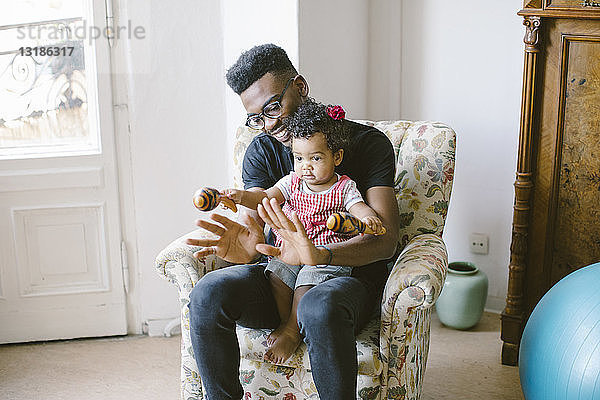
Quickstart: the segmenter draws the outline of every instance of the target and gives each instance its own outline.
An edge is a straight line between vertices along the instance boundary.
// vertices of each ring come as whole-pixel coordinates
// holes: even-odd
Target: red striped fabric
[[[324,245],[341,242],[348,240],[352,236],[346,235],[342,235],[329,230],[326,226],[326,220],[332,213],[346,211],[345,205],[345,201],[347,194],[345,188],[350,179],[347,175],[342,175],[329,191],[325,193],[307,193],[303,191],[301,187],[303,181],[292,171],[289,198],[284,204],[282,208],[283,212],[290,218],[292,211],[296,212],[306,231],[309,239],[316,245]],[[277,236],[276,245],[281,246],[281,240],[276,230],[275,232]]]

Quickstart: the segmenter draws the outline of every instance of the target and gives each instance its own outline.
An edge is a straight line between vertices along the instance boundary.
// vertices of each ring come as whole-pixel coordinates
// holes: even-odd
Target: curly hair
[[[331,106],[320,103],[311,98],[307,98],[297,109],[295,113],[289,117],[283,118],[282,122],[286,128],[294,138],[303,138],[307,139],[313,136],[315,133],[320,132],[324,135],[329,149],[334,153],[343,148],[347,145],[348,135],[347,128],[342,119],[338,120],[334,120],[327,112],[327,108]]]
[[[226,74],[227,83],[238,96],[255,82],[267,73],[271,73],[276,77],[286,80],[298,74],[297,71],[282,48],[272,44],[262,44],[254,47],[242,53],[238,59],[228,70]]]

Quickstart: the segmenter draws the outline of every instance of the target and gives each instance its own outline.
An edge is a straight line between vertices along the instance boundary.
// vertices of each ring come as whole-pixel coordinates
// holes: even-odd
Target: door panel
[[[110,73],[110,50],[106,38],[92,39],[89,34],[91,26],[104,27],[105,2],[96,0],[31,1],[17,0],[11,3],[10,13],[0,12],[0,53],[0,229],[0,343],[125,334],[127,330],[120,248],[121,238]],[[22,55],[22,46],[74,48],[58,55]],[[58,37],[61,30],[73,34]]]

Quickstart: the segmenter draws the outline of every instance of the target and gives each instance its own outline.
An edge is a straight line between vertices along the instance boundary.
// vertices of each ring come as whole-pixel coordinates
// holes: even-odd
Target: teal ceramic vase
[[[479,321],[482,315],[487,298],[488,284],[488,277],[473,264],[468,262],[453,262],[448,265],[448,273],[441,293],[436,303],[436,308],[440,321],[445,325],[456,329],[465,330],[475,326]]]

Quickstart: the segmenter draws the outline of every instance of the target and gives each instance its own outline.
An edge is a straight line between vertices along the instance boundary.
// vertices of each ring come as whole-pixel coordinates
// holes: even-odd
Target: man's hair
[[[235,93],[239,95],[255,82],[267,73],[272,73],[276,78],[281,78],[286,80],[298,74],[297,72],[283,49],[273,44],[264,44],[256,46],[241,54],[237,61],[230,67],[226,74],[227,83],[232,88]]]
[[[302,138],[307,139],[313,136],[315,133],[320,132],[324,135],[329,149],[334,153],[343,148],[347,145],[348,135],[347,129],[343,119],[334,120],[328,113],[327,110],[331,105],[327,106],[318,102],[311,98],[307,98],[303,103],[301,103],[294,114],[281,120],[285,127],[291,134],[294,138]]]

